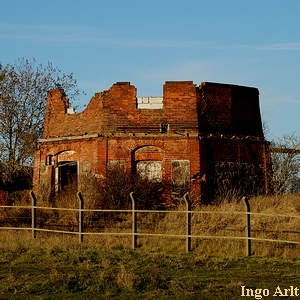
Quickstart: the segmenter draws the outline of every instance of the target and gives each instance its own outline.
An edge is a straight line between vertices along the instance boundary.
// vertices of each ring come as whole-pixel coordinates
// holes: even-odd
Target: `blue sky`
[[[0,62],[4,65],[22,57],[29,58],[33,57],[40,63],[45,64],[49,61],[66,73],[73,72],[80,88],[88,94],[81,99],[82,104],[87,104],[94,93],[107,89],[116,81],[129,81],[137,88],[138,96],[161,96],[164,82],[172,80],[192,80],[196,84],[207,81],[234,84],[257,87],[260,91],[260,101],[262,117],[269,127],[268,139],[285,134],[294,132],[300,137],[300,17],[300,0],[294,0],[147,0],[21,0],[1,0],[0,37],[1,51]]]

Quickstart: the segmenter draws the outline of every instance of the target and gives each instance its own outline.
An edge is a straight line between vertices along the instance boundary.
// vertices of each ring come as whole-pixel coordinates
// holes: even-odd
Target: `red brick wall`
[[[128,83],[116,83],[109,90],[96,94],[82,113],[67,114],[68,102],[62,90],[49,91],[44,133],[44,139],[39,141],[39,148],[36,152],[35,159],[34,185],[36,190],[44,181],[53,184],[54,171],[59,158],[59,154],[65,151],[75,151],[69,159],[78,161],[79,190],[81,177],[88,172],[94,174],[99,181],[105,181],[107,169],[110,161],[121,160],[127,172],[132,172],[136,160],[158,160],[162,162],[162,174],[165,181],[171,184],[171,172],[172,161],[189,161],[191,193],[209,195],[211,176],[218,176],[214,173],[221,162],[228,163],[249,164],[253,170],[261,165],[265,166],[264,148],[266,144],[263,136],[259,106],[258,89],[213,83],[203,83],[198,87],[191,81],[184,82],[165,82],[163,92],[163,109],[138,109],[136,102],[136,88]],[[53,166],[46,166],[46,155],[53,155]],[[168,125],[168,133],[161,133],[161,124]]]
[[[171,169],[171,162],[174,160],[188,160],[191,162],[190,171],[191,175],[200,174],[199,142],[197,137],[192,138],[176,136],[165,136],[160,138],[143,136],[139,138],[125,135],[122,137],[114,137],[106,138],[102,137],[96,138],[92,138],[88,141],[84,140],[79,140],[50,142],[45,142],[41,143],[39,149],[36,151],[34,181],[35,191],[38,192],[38,187],[44,182],[50,182],[53,175],[54,169],[57,165],[57,155],[64,151],[74,150],[77,155],[73,155],[72,160],[78,160],[80,178],[84,174],[86,165],[88,164],[88,168],[100,181],[105,179],[107,170],[108,162],[119,160],[124,162],[126,171],[130,173],[135,163],[140,160],[162,160],[163,170],[162,174],[165,181],[170,183]],[[46,158],[49,154],[53,155],[53,166],[45,166]],[[151,148],[155,150],[151,153],[148,152]]]
[[[165,82],[163,91],[164,109],[137,109],[136,98],[136,88],[128,83],[116,83],[107,91],[95,94],[87,107],[83,112],[76,114],[67,114],[68,102],[62,90],[49,91],[44,134],[44,138],[104,133],[123,132],[140,132],[159,133],[161,124],[169,124],[169,133],[204,133],[249,135],[263,137],[259,105],[258,90],[254,88],[212,83],[204,83],[198,88],[191,82]]]
[[[199,110],[199,132],[226,134],[234,134],[246,136],[253,136],[263,138],[262,125],[259,104],[259,91],[255,88],[213,83],[202,83],[199,91],[200,95]]]

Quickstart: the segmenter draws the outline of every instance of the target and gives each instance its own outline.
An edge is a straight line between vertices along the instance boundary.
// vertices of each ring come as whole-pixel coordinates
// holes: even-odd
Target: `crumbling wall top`
[[[255,88],[224,84],[205,82],[198,87],[191,81],[166,81],[163,88],[163,97],[159,98],[160,103],[149,109],[140,109],[139,105],[142,100],[138,100],[136,88],[128,82],[118,82],[112,85],[109,89],[94,95],[84,111],[80,113],[68,113],[69,103],[62,89],[53,90],[48,93],[48,100],[44,132],[44,138],[64,137],[97,134],[104,135],[118,133],[145,133],[166,134],[188,133],[192,134],[215,133],[250,135],[263,137],[259,103],[259,90]]]

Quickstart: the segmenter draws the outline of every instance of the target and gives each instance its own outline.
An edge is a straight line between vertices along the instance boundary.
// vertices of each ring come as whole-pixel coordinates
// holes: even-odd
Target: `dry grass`
[[[245,248],[245,219],[245,206],[242,201],[234,199],[229,201],[224,201],[218,205],[201,206],[194,209],[195,213],[192,213],[192,235],[195,236],[192,240],[192,248],[194,252],[211,253],[219,254],[230,253],[234,255],[244,255],[246,251]],[[251,236],[255,238],[279,240],[296,241],[300,243],[300,203],[300,195],[284,195],[286,196],[262,197],[255,197],[250,200],[251,214]],[[186,214],[179,211],[185,211],[185,206],[178,206],[175,211],[162,213],[155,213],[143,214],[140,223],[138,233],[151,233],[175,235],[184,235],[186,232]],[[252,254],[262,256],[274,256],[299,257],[299,245],[295,244],[260,241],[252,241]],[[152,249],[162,249],[166,247],[183,251],[185,250],[185,238],[145,237],[139,239],[139,244],[144,247]],[[241,239],[232,239],[229,237],[241,237]],[[281,216],[272,216],[276,214],[285,215],[285,217]],[[241,215],[236,213],[241,211]]]
[[[234,199],[230,199],[221,202],[217,205],[199,206],[193,208],[192,219],[192,245],[193,252],[206,253],[241,255],[245,255],[245,240],[233,239],[229,237],[245,237],[245,215],[236,213],[245,211],[244,202]],[[300,216],[300,195],[283,195],[285,196],[258,197],[250,198],[251,214],[251,237],[258,238],[296,241],[300,242],[300,219],[292,216]],[[85,235],[84,239],[85,243],[106,245],[108,247],[119,247],[131,248],[131,213],[87,212],[85,216],[85,232],[102,232],[104,235]],[[138,223],[138,233],[155,234],[184,235],[186,231],[186,214],[182,212],[186,209],[183,204],[170,211],[160,212],[138,213],[137,217]],[[78,212],[53,210],[38,210],[38,227],[71,231],[78,231]],[[295,244],[257,241],[252,241],[252,251],[254,255],[265,256],[276,256],[299,257],[299,245]],[[155,251],[162,249],[185,251],[185,237],[139,236],[138,241],[138,246]],[[30,227],[30,210],[11,208],[0,210],[0,218],[1,226],[11,226],[15,227],[22,226]],[[55,201],[55,207],[78,208],[78,202],[76,198],[66,196]],[[116,236],[107,233],[128,233],[128,236]],[[94,199],[87,203],[87,208],[92,208],[94,204]],[[40,202],[37,206],[48,206],[47,202]],[[271,216],[275,214],[286,215],[285,217],[279,216]],[[76,234],[73,238],[77,239]]]

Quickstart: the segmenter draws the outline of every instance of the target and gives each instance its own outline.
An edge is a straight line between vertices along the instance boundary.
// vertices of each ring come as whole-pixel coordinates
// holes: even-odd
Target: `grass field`
[[[299,278],[300,272],[300,260],[296,258],[284,258],[248,257],[238,256],[231,253],[223,253],[223,255],[211,255],[207,253],[191,253],[187,254],[177,251],[154,251],[142,249],[134,250],[127,249],[120,247],[106,247],[92,243],[79,244],[69,236],[53,236],[32,240],[29,235],[22,233],[8,232],[1,234],[0,243],[0,299],[128,299],[242,299],[242,286],[248,289],[264,289],[269,291],[270,296],[274,294],[278,285],[283,291],[291,286],[300,288]]]
[[[39,233],[36,239],[32,239],[30,232],[24,230],[16,231],[2,230],[0,237],[0,299],[141,299],[242,299],[246,298],[259,299],[272,296],[293,297],[300,295],[300,272],[299,245],[253,241],[252,257],[245,257],[245,241],[225,239],[192,239],[192,253],[185,253],[185,240],[176,238],[142,237],[138,239],[139,249],[131,250],[131,237],[93,236],[86,236],[83,243],[79,245],[77,235],[70,235]],[[300,240],[299,219],[290,217],[300,215],[300,196],[254,198],[250,200],[251,211],[266,215],[254,215],[251,219],[253,237]],[[194,214],[192,218],[193,225],[192,234],[240,236],[244,236],[244,215],[220,214]],[[185,227],[184,215],[176,214],[165,214],[163,218],[154,217],[142,217],[144,230],[153,230],[157,232],[180,233]],[[238,201],[225,201],[217,206],[199,207],[214,212],[223,211],[230,212],[243,211],[243,204]],[[0,213],[2,224],[10,216],[10,222],[18,223],[24,212],[16,209],[14,213],[3,209]],[[58,214],[55,220],[64,227],[74,218],[70,215]],[[283,214],[288,217],[275,217],[271,214]],[[115,230],[122,230],[115,223]]]

